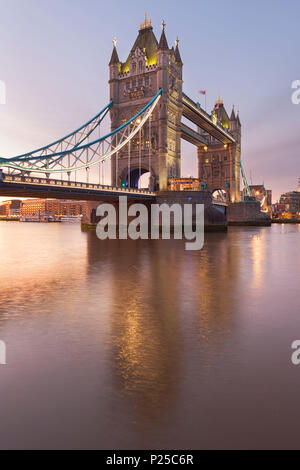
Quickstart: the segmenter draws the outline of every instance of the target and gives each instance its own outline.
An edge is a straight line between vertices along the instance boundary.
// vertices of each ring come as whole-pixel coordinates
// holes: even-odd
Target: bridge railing
[[[133,188],[113,186],[106,185],[94,183],[89,183],[70,181],[53,179],[47,178],[33,177],[21,175],[10,175],[0,172],[0,181],[6,183],[24,184],[35,185],[53,186],[63,188],[76,189],[74,188],[83,189],[89,189],[94,190],[125,193],[136,194],[140,194],[155,195],[155,193],[146,188],[138,189],[140,188]]]

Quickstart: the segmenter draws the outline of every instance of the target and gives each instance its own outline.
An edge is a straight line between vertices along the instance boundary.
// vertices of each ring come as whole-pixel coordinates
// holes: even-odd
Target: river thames
[[[202,252],[185,252],[183,241],[99,241],[94,233],[82,233],[79,225],[2,223],[0,227],[0,340],[6,341],[8,365],[0,367],[0,449],[131,449],[298,448],[300,436],[299,421],[300,366],[291,365],[292,342],[300,338],[300,225],[274,225],[270,228],[230,228],[228,233],[207,234]]]

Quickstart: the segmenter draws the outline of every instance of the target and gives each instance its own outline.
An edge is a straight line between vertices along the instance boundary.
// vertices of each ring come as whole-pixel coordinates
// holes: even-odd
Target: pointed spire
[[[162,21],[162,26],[161,24],[162,30],[162,32],[160,40],[158,47],[158,49],[167,50],[169,50],[168,43],[165,34],[165,27],[166,25],[164,21]]]
[[[117,40],[115,37],[113,40],[113,50],[111,58],[109,65],[115,65],[120,63],[118,55],[116,45],[117,47]]]
[[[235,121],[236,120],[235,111],[234,105],[233,104],[231,116],[230,119],[230,121]]]
[[[241,124],[239,116],[239,112],[238,110],[236,120],[238,125],[241,127]]]
[[[179,50],[179,41],[178,36],[175,42],[176,47],[175,48],[175,56],[176,62],[182,65],[183,65],[183,64]]]

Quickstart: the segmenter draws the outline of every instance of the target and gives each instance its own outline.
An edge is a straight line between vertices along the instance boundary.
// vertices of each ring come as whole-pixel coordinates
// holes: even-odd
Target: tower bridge
[[[229,118],[222,101],[218,100],[210,115],[183,92],[183,64],[177,39],[174,47],[169,47],[163,21],[160,39],[156,38],[150,21],[146,18],[140,28],[135,42],[124,63],[119,58],[115,39],[109,67],[110,102],[93,118],[74,132],[42,148],[11,158],[0,158],[0,195],[51,197],[63,197],[99,200],[103,197],[114,197],[121,193],[140,198],[150,198],[159,193],[168,191],[171,178],[181,178],[181,142],[183,138],[197,147],[199,189],[211,193],[219,189],[226,193],[226,202],[238,202],[240,198],[241,150],[241,125],[239,117],[233,109]],[[110,114],[111,130],[108,134],[101,136],[102,123]],[[141,175],[149,173],[149,187],[141,189]],[[104,165],[109,167],[110,179],[104,184]],[[196,130],[187,125],[183,118],[195,125]]]
[[[112,181],[119,186],[124,181],[131,180],[130,176],[142,167],[142,172],[147,170],[151,175],[155,187],[160,190],[167,190],[169,179],[181,177],[181,138],[196,146],[198,154],[198,178],[205,188],[212,191],[219,189],[226,192],[228,201],[237,203],[240,199],[240,187],[241,129],[240,120],[233,109],[230,119],[222,102],[218,100],[211,116],[207,113],[187,95],[183,91],[183,64],[179,48],[179,43],[177,39],[174,47],[169,47],[163,21],[160,41],[155,37],[151,23],[145,17],[145,21],[141,26],[134,44],[125,62],[120,61],[115,40],[109,67],[110,77],[110,96],[114,103],[111,113],[111,130],[115,130],[161,89],[161,100],[152,115],[148,125],[144,127],[138,137],[133,141],[130,149],[126,148],[119,155],[117,168],[116,161],[112,162]],[[198,127],[196,131],[181,121],[183,117]],[[128,170],[128,157],[131,153],[131,166]],[[151,159],[148,157],[151,148]]]

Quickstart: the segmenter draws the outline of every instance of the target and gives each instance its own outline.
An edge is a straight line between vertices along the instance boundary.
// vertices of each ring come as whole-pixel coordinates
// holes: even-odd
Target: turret
[[[117,46],[117,42],[116,38],[114,38],[113,43],[113,49],[111,58],[109,63],[110,73],[110,78],[113,79],[118,78],[118,76],[120,69],[120,62],[116,46]]]
[[[220,97],[219,97],[216,103],[213,111],[213,115],[215,115],[222,125],[222,126],[227,128],[228,129],[229,129],[230,121],[229,117],[224,106],[224,104]]]
[[[175,59],[177,64],[181,66],[183,66],[183,64],[180,53],[179,48],[179,41],[178,36],[175,42]]]
[[[233,104],[231,115],[230,117],[229,128],[231,132],[234,132],[236,129],[236,118],[234,106]]]
[[[160,40],[158,45],[157,54],[157,63],[158,67],[168,67],[169,65],[169,55],[170,53],[167,40],[165,34],[165,24],[163,20],[161,27],[162,27],[162,31]]]
[[[162,31],[157,51],[157,87],[162,89],[162,96],[158,116],[158,130],[159,152],[159,183],[160,189],[167,189],[168,173],[167,163],[168,149],[168,134],[167,119],[168,117],[167,106],[169,87],[169,70],[170,52],[165,34],[165,24],[163,20],[161,27],[162,27]]]
[[[113,101],[115,105],[119,102],[119,78],[120,66],[121,66],[119,58],[117,51],[117,41],[115,37],[113,40],[113,49],[111,57],[109,64],[109,76],[110,98]],[[116,107],[115,106],[110,110],[111,122],[111,131],[118,127],[117,117],[117,113],[115,111]]]
[[[165,33],[165,24],[163,20],[161,27],[162,27],[162,31],[157,51],[157,81],[158,89],[161,88],[163,93],[163,98],[167,96],[169,87],[169,70],[170,52],[167,41]]]
[[[119,66],[120,63],[116,47],[117,42],[115,37],[114,39],[113,42],[114,45],[112,54],[111,59],[109,65],[110,66],[115,66],[115,65]]]
[[[162,25],[162,32],[158,47],[159,50],[164,50],[169,51],[169,48],[167,40],[165,34],[165,24],[163,20]]]
[[[235,110],[234,105],[233,105],[231,114],[230,119],[230,121],[234,122],[236,121]]]

